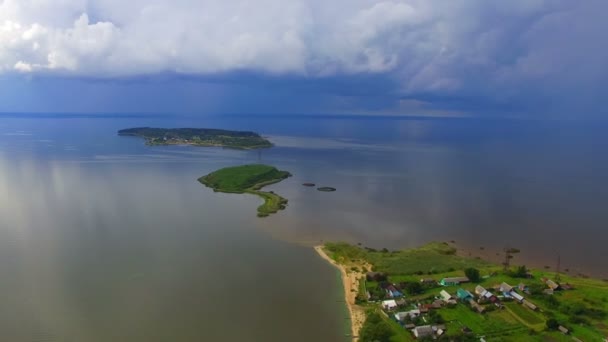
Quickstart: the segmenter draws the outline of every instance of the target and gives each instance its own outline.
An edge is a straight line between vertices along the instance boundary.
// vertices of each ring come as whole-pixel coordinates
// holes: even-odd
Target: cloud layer
[[[497,101],[507,101],[531,90],[539,97],[549,97],[583,87],[586,91],[583,101],[594,101],[598,86],[606,85],[608,62],[608,47],[603,33],[608,31],[608,21],[601,18],[608,8],[608,2],[601,0],[570,1],[560,0],[515,0],[507,1],[461,0],[448,1],[434,0],[260,0],[255,2],[242,0],[0,0],[0,74],[35,74],[103,78],[129,77],[167,73],[190,75],[212,75],[244,71],[279,77],[323,78],[365,74],[385,75],[398,84],[394,92],[400,96],[490,96]]]

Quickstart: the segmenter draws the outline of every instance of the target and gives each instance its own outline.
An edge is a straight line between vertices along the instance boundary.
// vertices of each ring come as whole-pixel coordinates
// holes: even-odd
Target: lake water
[[[559,253],[563,270],[608,277],[605,266],[608,210],[607,124],[510,120],[362,118],[352,117],[295,117],[283,118],[256,116],[191,118],[149,117],[33,117],[1,116],[0,127],[0,341],[343,341],[348,328],[337,272],[318,257],[310,247],[324,240],[341,240],[394,249],[415,246],[432,240],[454,240],[473,255],[495,256],[505,245],[523,250],[513,263],[554,267]],[[214,193],[195,182],[198,177],[221,167],[255,162],[269,163],[293,173],[294,177],[269,187],[290,200],[288,209],[263,220],[256,217],[257,197]],[[116,136],[117,129],[139,126],[174,127],[207,127],[254,130],[270,137],[277,147],[259,152],[181,146],[147,147],[137,138]],[[336,187],[339,191],[327,194],[301,186],[304,181]]]

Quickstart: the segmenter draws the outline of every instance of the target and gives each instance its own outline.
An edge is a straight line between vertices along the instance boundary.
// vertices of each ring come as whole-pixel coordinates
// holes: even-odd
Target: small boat
[[[308,187],[313,187],[317,184],[313,183],[304,183],[301,185]]]

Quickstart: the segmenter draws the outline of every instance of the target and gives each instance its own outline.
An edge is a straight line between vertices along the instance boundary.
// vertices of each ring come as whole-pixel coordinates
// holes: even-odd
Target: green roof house
[[[473,295],[468,291],[461,288],[460,287],[457,291],[457,297],[462,300],[465,301],[473,298]]]
[[[470,281],[467,277],[450,277],[448,278],[444,278],[440,281],[440,285],[445,286],[449,286],[458,285],[462,283],[466,283]]]

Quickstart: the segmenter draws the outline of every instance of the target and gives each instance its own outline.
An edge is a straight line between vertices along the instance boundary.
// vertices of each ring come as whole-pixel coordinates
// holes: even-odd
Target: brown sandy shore
[[[344,287],[345,295],[345,299],[351,320],[351,335],[353,341],[358,341],[358,333],[362,326],[365,320],[365,312],[363,308],[355,304],[355,300],[357,295],[359,280],[366,275],[362,271],[362,267],[366,267],[371,270],[370,265],[358,265],[358,271],[353,271],[345,265],[341,265],[337,263],[326,254],[322,246],[315,246],[314,248],[321,257],[339,269],[341,273],[341,277]]]

